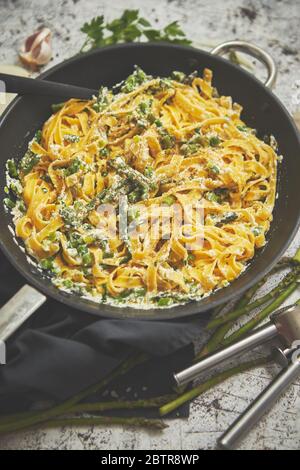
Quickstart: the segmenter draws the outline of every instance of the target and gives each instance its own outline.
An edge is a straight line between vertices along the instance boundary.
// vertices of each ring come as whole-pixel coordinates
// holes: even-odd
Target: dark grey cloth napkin
[[[193,348],[190,343],[202,334],[208,316],[202,314],[196,319],[187,319],[180,321],[150,321],[99,319],[81,312],[74,312],[68,307],[49,299],[23,326],[8,342],[7,364],[0,366],[0,413],[14,412],[29,409],[42,402],[51,404],[60,402],[99,381],[131,354],[142,352],[150,356],[148,361],[114,382],[99,396],[93,397],[89,400],[101,400],[118,397],[129,399],[156,396],[172,392],[173,383],[172,373],[190,364],[193,356]],[[0,305],[4,304],[24,282],[22,278],[0,253]],[[182,408],[183,415],[188,414],[188,408]]]

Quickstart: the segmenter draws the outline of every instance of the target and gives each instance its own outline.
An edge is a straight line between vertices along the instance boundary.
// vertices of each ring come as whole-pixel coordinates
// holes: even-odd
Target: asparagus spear
[[[62,403],[44,411],[27,416],[12,422],[8,422],[0,423],[0,434],[6,433],[30,427],[47,421],[58,416],[68,413],[69,409],[87,397],[105,388],[113,380],[117,377],[125,374],[131,369],[137,365],[145,361],[148,357],[144,354],[140,354],[129,358],[119,366],[110,374],[99,382],[84,390]]]
[[[223,345],[228,345],[235,342],[242,336],[253,329],[273,312],[298,288],[299,284],[297,281],[294,281],[272,302],[261,311],[253,318],[250,320],[237,331],[228,337],[223,341]]]
[[[177,395],[174,394],[172,395],[168,395],[147,399],[134,400],[101,402],[87,403],[80,403],[73,406],[68,409],[67,412],[68,417],[73,414],[99,412],[124,409],[141,409],[156,408],[166,403],[172,399]],[[22,412],[8,415],[0,416],[0,424],[8,423],[22,419],[31,417],[40,413],[39,411],[25,411],[27,412]]]
[[[232,320],[219,327],[212,335],[209,340],[202,349],[195,357],[194,362],[205,356],[215,351],[223,346],[223,341],[226,335],[232,327],[234,325],[234,321]],[[270,276],[282,269],[283,269],[292,264],[294,264],[293,258],[285,259],[284,263],[282,259],[274,268],[273,268],[271,272],[260,281],[247,291],[237,304],[234,309],[242,309],[249,304],[252,298],[256,293],[267,281]],[[242,312],[241,316],[244,314]]]
[[[203,383],[198,385],[190,390],[185,392],[174,400],[164,405],[159,409],[160,415],[162,417],[170,413],[181,406],[185,403],[190,401],[231,377],[235,375],[255,367],[258,367],[264,365],[270,361],[270,358],[262,358],[246,362],[222,372]]]
[[[141,187],[148,191],[149,191],[150,187],[150,182],[149,178],[148,178],[138,171],[126,164],[122,158],[121,157],[117,157],[114,159],[112,159],[108,162],[110,166],[114,169],[120,174],[139,184]]]
[[[269,301],[273,299],[283,291],[300,276],[300,266],[296,266],[290,273],[288,273],[278,285],[268,293],[255,301],[249,304],[244,307],[239,308],[220,317],[214,319],[206,326],[209,330],[226,323],[229,321],[236,319],[242,315],[250,312],[256,308],[261,306]]]
[[[115,425],[122,425],[138,427],[143,427],[152,428],[156,429],[161,430],[169,426],[159,419],[151,419],[136,417],[111,417],[101,416],[99,417],[71,418],[67,418],[55,419],[44,423],[44,427],[73,426],[88,426],[92,425],[97,426],[102,425],[106,426]]]

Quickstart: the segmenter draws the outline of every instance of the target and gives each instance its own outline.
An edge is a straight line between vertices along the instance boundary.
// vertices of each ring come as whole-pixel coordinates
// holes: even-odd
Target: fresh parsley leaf
[[[162,41],[188,45],[192,42],[186,38],[185,34],[176,20],[167,25],[161,30],[155,29],[148,20],[140,16],[139,10],[126,9],[120,17],[106,23],[103,15],[95,17],[90,22],[86,22],[80,30],[87,35],[86,39],[81,49],[81,52],[96,48],[114,44],[141,41]]]

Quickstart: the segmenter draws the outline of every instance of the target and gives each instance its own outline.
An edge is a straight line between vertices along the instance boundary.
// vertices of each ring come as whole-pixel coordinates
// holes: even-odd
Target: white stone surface
[[[139,8],[145,17],[161,26],[175,19],[179,20],[187,34],[195,43],[208,50],[222,41],[238,38],[254,42],[269,51],[275,58],[279,67],[279,75],[275,92],[290,111],[300,104],[299,78],[300,44],[299,30],[300,14],[299,0],[254,0],[250,1],[236,0],[180,0],[114,0],[1,0],[0,5],[0,63],[17,63],[17,51],[23,39],[41,25],[49,26],[53,32],[54,57],[49,67],[77,53],[83,42],[83,34],[79,31],[82,24],[94,16],[102,14],[111,19],[117,16],[126,8]],[[129,429],[124,427],[36,430],[0,438],[0,449],[139,449],[156,450],[181,449],[185,450],[214,449],[217,438],[262,389],[278,371],[277,365],[249,371],[222,384],[193,402],[189,419],[171,421],[168,428],[161,433]],[[241,445],[241,449],[300,449],[300,381],[297,381],[285,394],[271,411],[252,431]],[[299,233],[287,253],[292,253],[300,243]],[[276,284],[278,277],[270,282]],[[294,297],[299,297],[299,291]]]

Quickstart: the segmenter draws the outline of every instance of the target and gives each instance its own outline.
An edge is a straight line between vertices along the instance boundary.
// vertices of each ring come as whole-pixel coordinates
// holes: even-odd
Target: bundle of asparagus
[[[15,414],[0,417],[0,434],[12,432],[41,425],[49,427],[65,425],[69,426],[94,425],[112,425],[116,424],[163,429],[167,425],[160,419],[149,419],[141,417],[115,417],[96,415],[91,414],[114,410],[122,410],[155,408],[161,417],[167,415],[185,403],[190,401],[229,378],[246,370],[266,364],[271,360],[269,356],[242,363],[219,373],[208,380],[184,391],[176,389],[173,396],[154,397],[150,399],[131,401],[115,401],[92,403],[82,403],[83,400],[98,392],[106,389],[110,383],[118,377],[123,375],[148,359],[148,355],[140,354],[129,358],[109,375],[99,382],[64,402],[51,408],[41,411],[31,411]],[[293,258],[283,258],[269,274],[247,292],[232,310],[223,314],[224,306],[215,313],[213,318],[206,328],[213,331],[211,337],[195,358],[195,361],[223,347],[235,342],[242,336],[254,329],[284,302],[297,289],[300,277],[300,247]],[[270,276],[279,271],[288,268],[289,272],[283,278],[271,291],[251,302],[255,294],[266,282]],[[257,311],[258,307],[263,307],[240,327],[235,330],[236,322],[252,312]],[[235,329],[233,333],[229,333],[231,329]],[[300,305],[300,298],[296,303]]]

